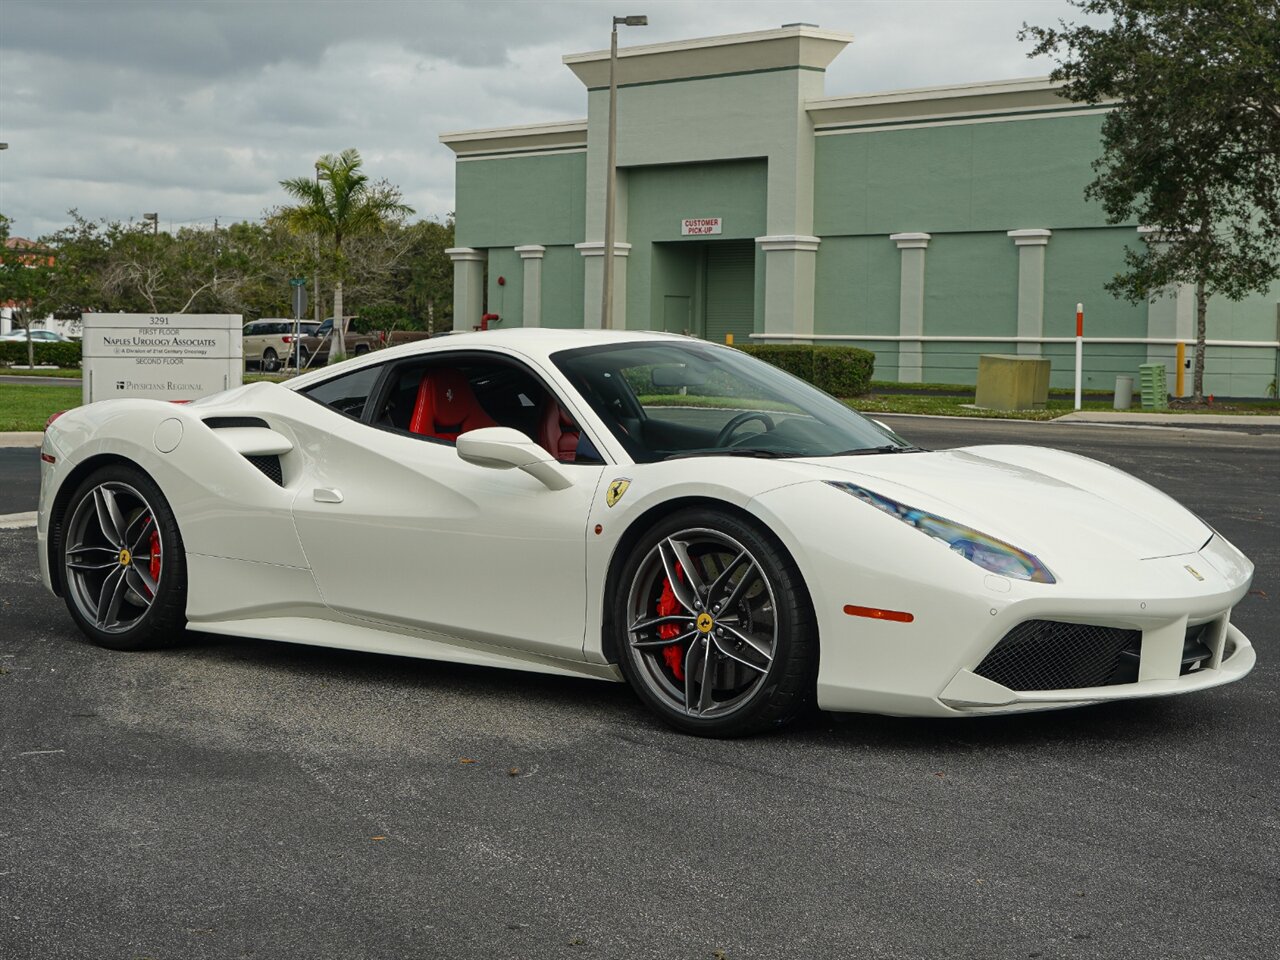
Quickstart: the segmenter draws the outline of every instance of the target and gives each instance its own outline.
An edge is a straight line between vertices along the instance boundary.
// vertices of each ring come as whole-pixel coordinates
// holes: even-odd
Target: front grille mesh
[[[1141,642],[1140,631],[1043,620],[1030,620],[1015,626],[988,654],[975,670],[977,674],[1016,691],[1036,691],[1101,686],[1116,682],[1125,650],[1137,651]]]
[[[282,486],[283,482],[282,469],[279,456],[275,455],[250,455],[245,458],[255,467],[276,484]]]

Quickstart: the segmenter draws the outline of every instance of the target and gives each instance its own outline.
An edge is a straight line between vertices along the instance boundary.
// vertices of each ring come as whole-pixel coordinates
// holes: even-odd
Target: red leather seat
[[[483,411],[464,374],[454,369],[427,370],[420,383],[414,409],[409,426],[410,432],[453,442],[461,434],[478,428],[496,426],[496,422]]]
[[[561,462],[575,462],[579,438],[579,430],[577,426],[553,397],[548,396],[543,402],[538,421],[538,443]]]

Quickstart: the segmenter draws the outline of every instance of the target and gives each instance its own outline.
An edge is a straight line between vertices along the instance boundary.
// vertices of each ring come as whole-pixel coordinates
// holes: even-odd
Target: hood
[[[1099,556],[1147,559],[1197,552],[1213,533],[1198,517],[1162,492],[1117,469],[1083,457],[1040,447],[984,446],[937,452],[814,459],[805,462],[826,469],[824,479],[852,482],[909,505],[967,525],[1033,553],[1052,568],[1072,557],[1083,563],[1096,562]]]

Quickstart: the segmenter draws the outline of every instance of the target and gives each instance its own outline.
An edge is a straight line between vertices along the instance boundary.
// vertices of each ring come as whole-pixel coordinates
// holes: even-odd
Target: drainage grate
[[[1031,620],[1014,627],[988,654],[975,670],[977,674],[1016,691],[1035,691],[1100,686],[1124,681],[1119,678],[1122,656],[1127,649],[1140,649],[1141,631],[1043,620]]]

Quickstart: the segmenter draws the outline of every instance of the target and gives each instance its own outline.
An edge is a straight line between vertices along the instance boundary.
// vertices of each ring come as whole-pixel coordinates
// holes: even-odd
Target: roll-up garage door
[[[709,243],[707,249],[705,330],[706,340],[723,344],[726,334],[733,333],[736,343],[745,343],[754,329],[754,279],[755,245],[753,241],[719,241]]]

